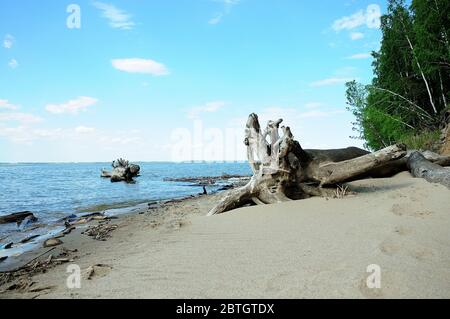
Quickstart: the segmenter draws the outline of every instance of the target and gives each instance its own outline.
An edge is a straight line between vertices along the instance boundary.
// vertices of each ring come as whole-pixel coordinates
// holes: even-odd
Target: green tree
[[[358,137],[366,140],[366,147],[373,149],[378,149],[392,143],[403,141],[421,141],[425,139],[410,137],[422,134],[434,138],[437,134],[428,134],[438,129],[442,114],[447,108],[447,103],[449,99],[450,79],[450,49],[448,39],[450,32],[450,0],[414,0],[409,9],[403,0],[389,0],[387,13],[381,17],[382,40],[380,50],[372,54],[374,59],[373,64],[374,77],[371,85],[364,86],[355,82],[347,83],[347,92],[348,108],[354,115],[356,120],[353,124],[354,130],[358,132]]]
[[[447,109],[448,105],[450,86],[450,45],[449,41],[450,29],[450,1],[446,0],[414,0],[411,5],[411,9],[414,15],[414,31],[416,39],[416,45],[415,49],[418,60],[422,61],[423,70],[425,74],[431,80],[431,89],[434,95],[436,101],[437,113],[441,114],[443,110]]]

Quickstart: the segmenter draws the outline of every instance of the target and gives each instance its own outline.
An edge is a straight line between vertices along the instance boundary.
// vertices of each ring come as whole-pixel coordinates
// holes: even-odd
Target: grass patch
[[[419,134],[415,133],[405,135],[400,138],[399,142],[407,145],[408,149],[425,150],[434,150],[436,143],[440,138],[440,130],[434,131],[425,131]]]

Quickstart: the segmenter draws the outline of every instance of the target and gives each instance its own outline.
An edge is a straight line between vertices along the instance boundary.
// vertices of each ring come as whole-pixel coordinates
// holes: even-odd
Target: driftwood
[[[89,227],[88,229],[82,232],[82,233],[95,239],[95,240],[104,241],[109,237],[110,237],[110,232],[111,232],[117,228],[119,226],[112,224],[99,224],[101,225],[93,226]]]
[[[279,127],[283,120],[269,121],[266,128],[262,131],[257,114],[250,114],[246,126],[244,143],[247,147],[247,157],[253,172],[253,176],[248,184],[240,188],[232,190],[209,212],[209,216],[222,213],[249,204],[268,204],[300,199],[316,196],[336,197],[336,186],[341,183],[368,177],[386,177],[407,169],[407,162],[410,155],[406,150],[406,146],[402,144],[393,145],[373,153],[354,147],[331,150],[303,150],[299,142],[295,140],[289,127]],[[450,159],[431,152],[426,154],[429,160],[441,164],[450,164]],[[282,136],[278,135],[281,128]]]
[[[247,175],[239,175],[235,174],[233,175],[227,174],[223,173],[225,174],[218,176],[185,177],[177,178],[164,178],[163,181],[168,182],[176,182],[191,183],[192,186],[208,186],[213,185],[219,182],[227,181],[231,179],[247,179],[251,177]]]
[[[135,164],[129,163],[130,162],[121,158],[112,162],[112,170],[110,171],[103,169],[100,177],[110,178],[111,182],[118,182],[122,181],[129,182],[133,182],[133,178],[139,175],[140,170],[140,166]]]
[[[15,223],[14,222],[18,224],[22,223],[23,220],[29,217],[32,221],[36,221],[37,219],[33,214],[32,212],[28,211],[23,211],[25,212],[20,212],[7,215],[3,216],[0,216],[0,224],[13,223]]]
[[[394,175],[400,172],[410,170],[407,163],[410,155],[417,151],[413,150],[409,150],[405,156],[395,161],[389,162],[378,167],[374,170],[368,172],[364,177],[372,177],[376,178],[383,177],[389,177]],[[427,150],[427,151],[420,152],[427,160],[438,165],[443,166],[450,166],[450,156],[443,156],[433,152]]]
[[[450,189],[450,169],[442,167],[443,166],[431,162],[427,160],[425,156],[418,152],[413,152],[409,157],[407,164],[410,170],[412,175],[416,177],[423,178],[429,182],[434,183],[439,183],[445,186]]]

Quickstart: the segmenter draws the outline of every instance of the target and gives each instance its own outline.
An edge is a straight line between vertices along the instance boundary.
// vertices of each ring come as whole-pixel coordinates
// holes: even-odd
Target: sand
[[[74,263],[79,265],[83,273],[80,289],[67,289],[66,263],[33,277],[34,287],[47,288],[38,292],[24,292],[12,291],[1,294],[0,298],[450,298],[450,191],[444,187],[413,178],[406,172],[389,179],[371,179],[354,182],[349,185],[358,194],[339,199],[314,198],[274,205],[246,207],[219,216],[209,217],[203,216],[223,194],[205,196],[173,204],[162,208],[120,218],[113,222],[119,226],[107,241],[96,241],[77,232],[63,238],[65,248],[79,249]],[[366,284],[368,265],[379,265],[381,272],[381,289],[369,289]],[[86,279],[86,269],[100,263],[90,281]]]

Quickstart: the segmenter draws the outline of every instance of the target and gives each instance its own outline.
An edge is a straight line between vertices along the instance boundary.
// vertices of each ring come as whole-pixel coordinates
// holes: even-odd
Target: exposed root
[[[338,185],[335,191],[335,197],[339,199],[344,198],[348,193],[348,186]]]
[[[207,215],[210,216],[218,214],[241,207],[252,202],[256,194],[252,191],[251,182],[243,187],[229,191],[227,195],[222,199],[220,203],[211,210]]]
[[[247,157],[253,172],[253,176],[248,184],[241,188],[231,191],[209,212],[209,216],[222,213],[245,205],[253,202],[257,205],[279,203],[315,196],[343,198],[348,192],[347,187],[338,186],[337,190],[334,186],[340,183],[356,179],[385,165],[397,161],[406,155],[406,146],[401,144],[391,146],[379,151],[372,153],[356,148],[350,148],[335,150],[303,150],[294,137],[289,127],[281,127],[282,135],[280,137],[279,131],[282,120],[269,121],[265,129],[261,129],[257,114],[250,114],[246,126],[244,143],[247,147]]]

